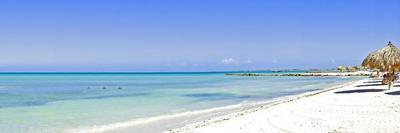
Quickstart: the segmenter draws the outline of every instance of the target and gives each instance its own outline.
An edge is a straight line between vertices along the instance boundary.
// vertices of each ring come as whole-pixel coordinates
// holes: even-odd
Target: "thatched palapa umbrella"
[[[346,70],[346,67],[342,66],[338,66],[337,69],[338,71],[342,72]]]
[[[399,71],[400,69],[400,49],[399,49],[390,42],[389,41],[388,45],[383,48],[371,53],[366,57],[362,63],[362,66],[367,67],[371,69],[379,69],[380,71],[395,72]]]
[[[400,49],[399,49],[390,42],[389,41],[388,45],[383,48],[371,53],[366,57],[362,63],[362,66],[372,69],[377,69],[383,72],[390,72],[391,76],[387,79],[385,78],[383,82],[385,82],[385,80],[388,80],[389,87],[390,89],[390,86],[394,80],[394,73],[399,71],[400,69]]]

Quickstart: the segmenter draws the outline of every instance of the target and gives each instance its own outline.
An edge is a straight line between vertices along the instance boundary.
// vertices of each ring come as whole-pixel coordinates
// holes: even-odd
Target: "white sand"
[[[359,71],[355,72],[327,72],[323,73],[325,72],[309,73],[301,73],[301,75],[307,76],[314,75],[329,76],[348,76],[363,75],[367,75],[371,74],[371,72],[365,71]]]
[[[400,87],[395,87],[390,90],[386,90],[386,86],[380,85],[378,80],[365,79],[348,84],[318,92],[314,92],[272,104],[255,108],[249,110],[207,120],[188,125],[184,127],[170,131],[171,132],[208,133],[242,133],[287,132],[360,132],[400,132]]]

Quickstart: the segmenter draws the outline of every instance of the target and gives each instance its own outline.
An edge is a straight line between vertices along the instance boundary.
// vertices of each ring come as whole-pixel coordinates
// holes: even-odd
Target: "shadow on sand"
[[[393,92],[388,92],[384,94],[393,95],[400,95],[400,91],[395,91]]]
[[[363,82],[366,83],[381,83],[382,81],[380,79],[379,81],[375,81]]]
[[[375,92],[379,92],[387,90],[385,89],[356,89],[354,90],[348,90],[335,92],[333,93],[339,94],[354,93],[360,93]]]
[[[374,86],[380,86],[384,85],[380,83],[378,84],[372,84],[360,85],[354,86],[357,87],[361,87]]]

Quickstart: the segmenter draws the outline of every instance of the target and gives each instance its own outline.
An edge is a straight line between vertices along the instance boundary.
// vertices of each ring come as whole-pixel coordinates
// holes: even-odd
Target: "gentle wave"
[[[233,109],[243,107],[243,104],[237,104],[235,105],[231,105],[222,107],[218,107],[209,109],[202,110],[190,111],[166,115],[162,115],[153,117],[142,118],[129,120],[127,121],[114,123],[110,124],[100,125],[95,125],[92,127],[83,128],[66,130],[65,132],[68,133],[95,133],[108,131],[117,129],[124,128],[141,124],[144,124],[153,122],[161,120],[169,119],[186,116],[190,116],[192,115],[209,113],[219,111]]]
[[[126,128],[137,125],[160,121],[160,120],[164,120],[187,116],[197,115],[202,114],[211,113],[219,111],[238,109],[244,109],[258,106],[271,104],[275,102],[284,101],[293,98],[303,96],[307,94],[318,92],[325,90],[330,90],[331,88],[335,88],[345,86],[352,83],[353,81],[352,82],[344,83],[328,87],[322,89],[314,90],[311,92],[306,92],[298,94],[288,95],[274,98],[266,100],[256,101],[242,101],[241,103],[233,105],[229,105],[221,107],[217,107],[208,109],[191,111],[184,112],[164,115],[142,118],[134,119],[126,121],[108,124],[102,125],[95,125],[91,127],[80,128],[67,130],[64,132],[69,133],[94,133],[110,131],[119,129]]]

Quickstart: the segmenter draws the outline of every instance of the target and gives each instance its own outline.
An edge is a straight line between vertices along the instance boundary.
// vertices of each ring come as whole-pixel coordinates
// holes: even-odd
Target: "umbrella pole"
[[[390,79],[388,86],[388,90],[390,90],[390,89],[392,85],[392,83],[393,85],[396,79],[394,70],[393,70],[390,75],[389,77]]]

